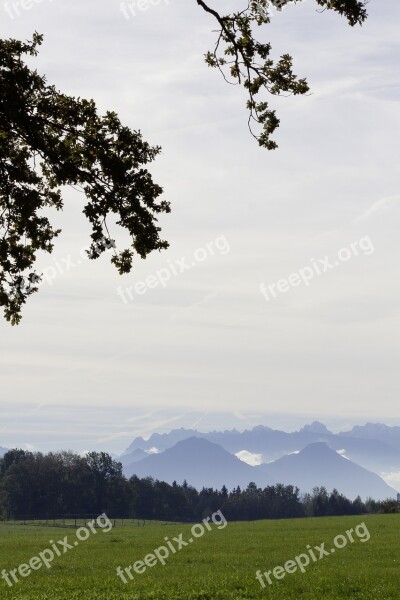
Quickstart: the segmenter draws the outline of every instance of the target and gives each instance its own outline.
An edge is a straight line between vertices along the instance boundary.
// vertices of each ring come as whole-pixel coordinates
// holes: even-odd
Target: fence
[[[65,528],[78,528],[84,526],[89,522],[94,520],[96,525],[96,520],[99,515],[90,514],[92,515],[60,515],[52,517],[44,516],[39,517],[30,515],[15,515],[7,517],[0,517],[0,524],[14,525],[58,527]],[[141,519],[132,519],[108,517],[114,527],[136,527],[169,525],[178,524],[177,522],[149,520]]]

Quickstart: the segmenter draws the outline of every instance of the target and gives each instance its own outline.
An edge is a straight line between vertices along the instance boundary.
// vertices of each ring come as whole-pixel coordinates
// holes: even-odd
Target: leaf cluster
[[[210,67],[219,69],[225,80],[234,85],[242,85],[248,92],[247,108],[249,113],[248,123],[251,134],[258,140],[259,145],[270,150],[277,148],[277,144],[272,137],[280,123],[275,110],[271,109],[267,100],[268,95],[302,95],[309,92],[309,87],[305,78],[298,78],[293,71],[293,59],[288,53],[284,54],[277,60],[273,60],[271,44],[257,41],[255,32],[258,27],[269,24],[271,20],[269,0],[249,0],[246,9],[222,16],[202,0],[197,0],[198,5],[215,18],[219,25],[218,35],[214,50],[206,52],[205,61]],[[346,17],[350,25],[362,24],[367,17],[366,0],[315,0],[325,10],[333,10]],[[276,0],[273,4],[279,3],[279,9],[288,4],[300,2],[302,0]]]
[[[16,40],[0,40],[0,304],[4,309],[6,319],[13,324],[20,322],[22,306],[28,297],[38,289],[40,278],[33,267],[39,251],[52,253],[54,240],[61,232],[50,223],[47,209],[63,210],[61,187],[69,184],[79,189],[85,196],[83,211],[90,223],[92,231],[89,258],[97,259],[107,247],[114,246],[107,225],[107,217],[112,216],[116,223],[129,232],[132,245],[120,251],[115,250],[111,260],[121,274],[130,272],[135,254],[144,259],[152,251],[167,248],[168,244],[160,238],[160,229],[157,225],[157,214],[170,212],[169,202],[159,199],[163,189],[155,183],[145,165],[152,162],[160,152],[160,148],[151,146],[143,140],[141,133],[122,125],[116,113],[108,111],[103,117],[99,115],[94,101],[71,97],[59,92],[24,61],[25,56],[36,56],[43,37],[35,33],[31,42],[23,42]]]

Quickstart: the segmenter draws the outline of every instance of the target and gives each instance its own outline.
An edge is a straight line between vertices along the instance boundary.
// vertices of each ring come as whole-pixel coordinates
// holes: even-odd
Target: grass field
[[[167,558],[165,566],[158,564],[139,575],[133,572],[134,580],[125,585],[116,574],[117,566],[126,567],[140,560],[166,542],[166,536],[171,540],[181,534],[186,542],[191,536],[191,525],[163,525],[159,523],[143,527],[132,526],[116,527],[107,532],[99,531],[53,560],[51,570],[43,566],[23,579],[17,572],[18,581],[11,589],[4,580],[0,579],[0,598],[34,600],[242,600],[269,598],[278,599],[320,599],[349,598],[371,600],[400,599],[400,515],[374,516],[230,523],[223,529],[218,529],[214,523],[211,530]],[[0,528],[0,569],[13,570],[51,546],[50,540],[58,541],[68,534],[68,541],[72,546],[76,540],[75,530],[49,527],[2,524]],[[306,545],[320,546],[323,541],[330,550],[335,537],[365,521],[371,536],[370,540],[363,543],[355,536],[355,541],[316,562],[311,561],[305,573],[286,574],[285,578],[263,588],[255,577],[256,570],[269,571],[307,551]]]

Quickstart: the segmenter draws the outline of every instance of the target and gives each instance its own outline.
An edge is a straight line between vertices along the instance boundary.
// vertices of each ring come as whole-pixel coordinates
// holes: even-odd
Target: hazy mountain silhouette
[[[321,434],[328,435],[332,435],[332,431],[331,433],[324,424],[318,421],[315,421],[310,424],[305,425],[304,427],[300,429],[300,432],[308,432],[320,435]]]
[[[354,426],[351,431],[341,433],[340,435],[345,437],[360,438],[362,439],[377,440],[386,444],[400,451],[400,427],[395,426],[393,427],[378,423],[374,424],[372,423],[368,423],[363,426]]]
[[[325,486],[329,492],[334,488],[352,500],[360,495],[364,501],[368,497],[379,499],[396,498],[397,492],[389,486],[377,475],[369,471],[338,454],[325,443],[319,442],[308,446],[298,453],[283,457],[272,463],[261,465],[255,468],[284,484],[292,484],[297,486],[304,492],[310,492],[315,487]]]
[[[398,449],[395,443],[388,443],[385,439],[397,440],[396,433],[400,428],[388,428],[384,426],[367,426],[353,429],[349,432],[338,434],[334,434],[328,430],[324,424],[316,421],[295,432],[289,433],[263,426],[258,426],[242,432],[235,430],[219,432],[202,433],[194,430],[178,429],[165,434],[153,434],[147,441],[140,437],[135,439],[129,447],[127,453],[139,448],[144,450],[156,447],[161,451],[172,447],[178,442],[191,437],[201,437],[219,445],[230,453],[235,454],[243,450],[256,454],[261,454],[264,462],[271,462],[293,452],[301,450],[310,444],[318,442],[325,442],[334,450],[344,450],[346,455],[353,461],[368,469],[379,473],[400,470],[400,436]],[[368,439],[368,434],[376,436]]]
[[[125,466],[124,471],[127,476],[134,474],[140,477],[150,476],[171,483],[176,480],[179,484],[186,480],[196,488],[209,487],[220,488],[224,485],[231,489],[237,486],[246,487],[251,480],[261,487],[274,483],[298,486],[302,492],[309,492],[315,487],[325,486],[329,492],[335,488],[348,497],[352,499],[360,495],[364,500],[368,497],[383,499],[396,497],[396,492],[391,488],[376,474],[360,466],[340,455],[323,442],[312,443],[297,453],[287,455],[273,462],[255,467],[245,464],[220,446],[201,437],[192,437],[178,443],[162,453],[149,456],[138,462]]]
[[[262,487],[275,483],[274,479],[241,461],[221,447],[202,438],[196,437],[191,438],[178,442],[175,446],[162,453],[152,455],[140,461],[125,467],[124,472],[128,477],[134,474],[140,477],[148,476],[171,483],[175,481],[182,483],[185,479],[191,485],[199,489],[203,487],[212,487],[220,489],[225,484],[229,490],[239,486],[246,487],[251,481]]]
[[[138,448],[132,452],[125,454],[118,458],[118,461],[122,463],[123,466],[127,466],[148,457],[150,453],[148,453],[143,450],[139,448]]]
[[[391,446],[379,440],[348,437],[344,437],[338,435],[333,438],[326,440],[329,446],[337,451],[344,450],[345,455],[354,462],[369,470],[379,473],[400,470],[400,452]]]
[[[148,450],[155,447],[160,451],[163,451],[173,446],[180,441],[196,436],[199,437],[204,437],[204,435],[195,430],[180,428],[164,434],[153,433],[147,441],[142,437],[136,437],[124,453],[128,454],[137,449]]]

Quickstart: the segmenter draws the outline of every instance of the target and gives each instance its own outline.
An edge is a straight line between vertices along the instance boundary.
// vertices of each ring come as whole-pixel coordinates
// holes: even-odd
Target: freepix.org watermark
[[[276,580],[283,580],[287,574],[293,574],[299,571],[304,574],[308,566],[334,554],[338,550],[343,549],[350,543],[356,543],[355,535],[363,544],[371,539],[370,533],[364,521],[356,527],[346,531],[345,535],[341,534],[337,535],[333,541],[333,546],[329,549],[325,549],[325,542],[318,546],[307,545],[307,553],[300,554],[292,560],[288,560],[283,566],[279,565],[273,569],[265,572],[262,574],[260,570],[257,570],[256,577],[262,587],[266,588],[266,581],[271,586],[273,582],[272,576]]]
[[[195,250],[192,259],[185,257],[172,261],[168,260],[166,266],[149,275],[144,281],[139,281],[134,285],[124,288],[120,286],[117,289],[117,293],[125,304],[134,301],[136,295],[144,295],[149,289],[153,289],[161,286],[165,288],[170,280],[195,267],[209,258],[218,254],[225,255],[230,252],[230,246],[225,236],[221,235],[212,242],[207,243],[206,245]]]
[[[89,522],[83,527],[76,529],[76,539],[70,543],[67,536],[56,542],[49,540],[50,547],[42,551],[38,555],[33,557],[26,563],[21,564],[16,568],[10,571],[3,569],[1,576],[10,588],[15,584],[20,582],[20,578],[26,578],[34,572],[40,570],[44,565],[48,569],[52,569],[52,563],[55,557],[60,557],[72,549],[78,546],[80,542],[86,541],[92,534],[97,534],[97,529],[101,529],[103,533],[109,532],[112,528],[112,524],[105,513]]]
[[[24,279],[18,286],[14,286],[10,294],[11,297],[21,297],[22,294],[42,285],[45,283],[51,286],[56,278],[80,266],[82,262],[90,259],[88,252],[91,249],[88,247],[84,247],[79,251],[80,259],[73,259],[72,254],[60,259],[53,258],[53,264],[45,267],[40,275],[34,274]],[[101,252],[114,250],[116,246],[114,240],[104,237],[93,244],[95,250]]]
[[[136,561],[133,565],[123,568],[121,566],[117,567],[116,574],[124,584],[134,580],[132,570],[139,575],[143,574],[147,568],[152,568],[158,564],[165,565],[168,558],[191,544],[197,539],[202,537],[208,531],[213,531],[212,523],[218,530],[223,529],[229,524],[220,510],[212,514],[212,516],[206,518],[200,523],[193,525],[190,532],[191,536],[186,542],[183,538],[182,532],[178,537],[173,537],[171,541],[168,536],[164,538],[166,543],[153,551],[153,553],[146,555],[143,560]]]
[[[35,7],[36,4],[40,4],[45,0],[17,0],[13,2],[3,2],[3,8],[7,15],[13,20],[21,15],[23,12],[28,11]],[[53,2],[53,0],[46,0],[46,2]]]
[[[361,255],[368,256],[374,253],[375,248],[371,239],[368,235],[359,240],[350,244],[348,247],[341,248],[337,253],[336,257],[332,258],[328,256],[317,260],[313,259],[309,260],[311,264],[302,268],[286,277],[281,279],[274,283],[267,284],[262,282],[259,289],[266,301],[276,298],[278,294],[283,294],[296,287],[303,285],[309,286],[313,279],[337,268],[342,264],[353,258]]]

